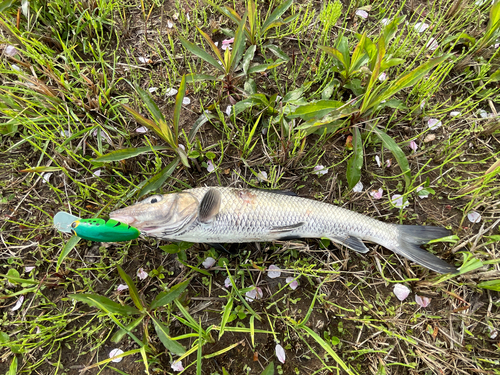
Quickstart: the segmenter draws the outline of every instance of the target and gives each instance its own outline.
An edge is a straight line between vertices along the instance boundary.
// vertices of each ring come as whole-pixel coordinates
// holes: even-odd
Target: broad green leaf
[[[312,119],[296,127],[296,130],[301,130],[310,129],[309,133],[313,132],[340,119],[348,116],[359,111],[357,108],[349,105],[345,105],[339,109],[335,109],[327,115],[320,119]],[[341,124],[338,125],[341,126]]]
[[[17,356],[14,355],[14,356],[9,367],[9,369],[7,373],[7,375],[16,375],[18,372],[18,361]]]
[[[205,81],[214,81],[218,78],[212,75],[204,74],[199,74],[191,73],[186,75],[185,75],[187,84],[188,83],[200,82]]]
[[[14,2],[14,0],[6,0],[0,3],[0,13],[2,13],[11,8]]]
[[[149,93],[138,86],[136,86],[136,90],[141,98],[141,100],[145,103],[155,122],[157,123],[161,121],[165,121],[165,118],[157,105]]]
[[[384,27],[383,32],[384,44],[387,46],[392,38],[394,37],[398,29],[398,25],[405,20],[405,16],[399,16],[401,17],[396,17]]]
[[[386,49],[384,38],[380,38],[378,42],[377,49],[377,53],[375,63],[369,83],[366,90],[362,104],[360,110],[361,114],[365,113],[370,107],[371,99],[372,97],[371,93],[378,79],[380,72],[381,65],[383,61],[385,55]]]
[[[405,179],[407,189],[411,182],[411,172],[408,161],[405,154],[397,144],[391,137],[381,130],[375,127],[371,130],[381,139],[382,143],[385,148],[389,149],[396,159],[401,170],[402,170],[404,179]]]
[[[189,285],[190,279],[187,280],[172,287],[169,291],[165,292],[160,292],[153,301],[150,306],[151,310],[164,306],[171,302],[180,296],[180,295],[187,287]]]
[[[283,97],[282,102],[285,103],[297,100],[301,98],[304,92],[304,88],[302,87],[299,88],[292,91],[290,91]]]
[[[220,71],[224,73],[225,73],[225,70],[223,66],[219,64],[218,60],[217,60],[201,48],[190,42],[186,40],[186,39],[179,35],[178,37],[181,42],[181,43],[187,50],[213,66]],[[222,59],[221,62],[223,62]]]
[[[69,297],[76,300],[87,304],[91,306],[96,307],[107,313],[119,314],[123,316],[132,315],[140,313],[140,311],[133,307],[127,305],[123,306],[118,303],[113,301],[106,297],[95,294],[70,294]]]
[[[380,73],[394,66],[400,65],[401,64],[405,62],[405,60],[404,59],[396,58],[390,58],[392,59],[384,60],[382,61],[380,69]]]
[[[176,157],[175,159],[160,172],[152,178],[144,185],[139,194],[139,198],[150,192],[159,189],[175,170],[180,161],[180,157]]]
[[[186,89],[186,83],[185,76],[183,75],[176,98],[174,109],[173,121],[173,125],[175,141],[175,146],[178,147],[178,132],[179,126],[180,114],[182,107],[182,103],[185,95]]]
[[[129,288],[129,292],[132,299],[137,308],[142,311],[144,310],[144,307],[140,299],[138,291],[136,286],[131,277],[118,265],[117,266],[118,272],[121,278],[125,281]]]
[[[199,28],[197,26],[197,28],[199,32],[208,43],[212,50],[215,54],[219,60],[219,61],[223,61],[222,55],[221,54],[218,48],[209,36]]]
[[[60,267],[60,266],[66,257],[76,245],[79,241],[81,238],[75,235],[73,235],[64,246],[58,258],[57,264],[56,267],[56,271],[57,273]]]
[[[255,1],[253,0],[248,0],[247,6],[247,10],[249,27],[247,29],[246,27],[247,38],[248,36],[252,45],[255,45],[256,41],[257,23],[257,15]]]
[[[185,150],[181,147],[177,147],[176,150],[177,153],[182,163],[185,167],[190,168],[188,157],[188,156]]]
[[[224,308],[224,311],[223,316],[221,322],[219,334],[219,341],[222,336],[224,332],[225,327],[228,321],[232,311],[233,305],[234,300],[232,296],[231,296],[228,302]]]
[[[229,65],[231,71],[235,71],[242,57],[245,44],[246,36],[244,30],[245,22],[246,24],[247,14],[245,13],[235,33],[233,45],[233,51],[232,49]],[[226,50],[227,51],[230,49]]]
[[[286,61],[278,60],[273,63],[264,64],[260,64],[255,66],[250,67],[248,71],[248,74],[263,72],[264,71],[273,69],[284,63]]]
[[[369,57],[364,51],[364,47],[366,39],[366,33],[364,33],[361,38],[354,50],[348,72],[348,76],[350,76],[360,68],[364,63],[368,61]]]
[[[117,150],[101,156],[92,160],[92,162],[110,162],[119,161],[137,156],[147,152],[150,152],[154,150],[159,151],[169,149],[169,147],[163,146],[143,146],[145,147],[133,148],[129,148]]]
[[[363,143],[359,129],[360,128],[354,127],[353,130],[353,142],[352,140],[353,148],[353,153],[351,157],[347,163],[347,177],[348,185],[350,190],[359,182],[361,175],[361,170],[363,163]]]
[[[167,121],[160,120],[158,123],[161,132],[162,138],[163,139],[174,149],[176,149],[177,145],[175,141],[174,136],[169,126],[166,122]]]
[[[500,280],[498,279],[496,280],[491,280],[482,282],[477,285],[480,288],[487,289],[495,291],[500,292]]]
[[[340,61],[346,71],[347,71],[349,66],[348,66],[343,54],[338,50],[334,48],[326,46],[319,46],[319,48],[336,58],[339,62]]]
[[[154,131],[158,134],[163,138],[160,128],[156,125],[153,121],[146,118],[136,111],[130,107],[124,104],[122,104],[122,108],[123,108],[129,112],[139,124],[146,126],[149,129]]]
[[[343,36],[342,36],[339,41],[337,47],[338,51],[342,54],[343,58],[343,61],[346,63],[344,64],[346,72],[349,68],[351,64],[349,46],[347,37]]]
[[[489,81],[495,82],[500,81],[500,70],[496,70],[490,77]]]
[[[10,340],[10,338],[8,334],[4,332],[0,331],[0,344],[5,344],[9,342]]]
[[[202,126],[208,121],[212,118],[213,118],[217,117],[213,115],[208,113],[202,113],[198,119],[194,122],[188,135],[188,139],[191,144],[195,139],[197,133]]]
[[[272,360],[266,367],[261,374],[262,375],[274,375],[274,363]]]
[[[290,58],[285,52],[275,45],[272,44],[268,44],[262,47],[265,48],[271,51],[274,55],[282,60],[287,61],[291,60],[290,59]]]
[[[267,30],[271,28],[273,23],[279,19],[288,9],[292,4],[294,0],[288,0],[284,2],[280,5],[280,6],[276,8],[266,20],[262,26],[261,29],[261,33],[263,34],[268,31]]]
[[[245,53],[242,60],[242,66],[244,74],[246,75],[248,74],[248,70],[250,66],[251,61],[253,60],[256,49],[256,47],[257,46],[253,45],[249,47]]]
[[[286,117],[295,118],[300,117],[305,120],[313,118],[319,118],[324,116],[331,111],[340,107],[344,105],[344,103],[339,101],[333,100],[320,100],[301,106],[299,106],[294,112]]]
[[[114,334],[113,335],[110,340],[114,343],[119,343],[127,333],[133,331],[135,327],[137,327],[143,320],[146,315],[142,315],[136,319],[127,325],[126,324],[126,329],[121,329]]]
[[[168,331],[166,326],[158,320],[152,316],[152,319],[154,324],[155,330],[160,340],[166,348],[171,352],[177,355],[183,355],[186,351],[182,345],[175,341],[171,339],[167,332]]]

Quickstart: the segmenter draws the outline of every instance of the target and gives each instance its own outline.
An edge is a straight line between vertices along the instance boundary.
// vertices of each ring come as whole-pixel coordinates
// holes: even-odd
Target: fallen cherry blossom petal
[[[216,260],[215,259],[211,257],[207,257],[203,262],[202,264],[206,270],[212,267],[216,262]]]
[[[267,181],[268,176],[267,173],[268,172],[263,171],[259,171],[257,175],[257,179],[260,181],[258,182]]]
[[[117,291],[120,292],[128,289],[129,288],[128,285],[124,284],[119,284],[117,287]]]
[[[417,151],[418,147],[418,146],[414,140],[412,140],[409,145],[410,149],[414,151],[415,152]]]
[[[215,168],[212,161],[210,160],[208,160],[207,163],[207,170],[208,172],[212,172],[216,169]]]
[[[10,57],[14,57],[18,52],[16,48],[14,46],[10,45],[8,45],[4,50],[5,55]]]
[[[43,173],[42,176],[43,183],[48,183],[50,179],[50,177],[54,174],[51,172],[46,172],[48,173]]]
[[[151,93],[153,93],[157,91],[159,89],[156,87],[151,87],[147,90]]]
[[[415,302],[420,306],[424,308],[428,306],[430,304],[431,300],[430,298],[422,296],[417,296],[419,295],[415,294]]]
[[[21,70],[22,69],[18,66],[14,64],[11,65],[11,66],[13,70],[18,71],[20,72]]]
[[[268,277],[273,279],[281,276],[281,272],[280,268],[279,268],[275,265],[270,265],[268,269]]]
[[[435,130],[442,126],[442,122],[440,120],[433,118],[432,118],[428,120],[428,126],[430,129],[431,130]]]
[[[409,288],[404,285],[400,284],[396,284],[394,287],[393,292],[400,301],[404,301],[407,298],[411,291]]]
[[[167,27],[171,29],[172,27],[173,29],[174,24],[171,20],[167,20]]]
[[[93,172],[93,174],[94,176],[99,177],[100,177],[101,174],[101,170],[99,169]]]
[[[381,163],[380,158],[377,154],[375,157],[376,162],[379,168],[380,166],[381,168]]]
[[[24,295],[21,295],[18,299],[15,304],[11,309],[11,311],[15,311],[19,309],[22,305],[24,301]]]
[[[392,159],[386,159],[386,167],[389,168],[391,167],[392,163]]]
[[[187,97],[184,97],[182,101],[182,104],[187,105],[189,105],[191,103],[191,99]]]
[[[356,10],[355,14],[360,17],[364,19],[368,18],[368,14],[365,10],[359,9],[357,10]]]
[[[467,216],[469,221],[473,223],[479,223],[481,220],[481,216],[478,212],[474,211],[470,211]]]
[[[489,331],[490,333],[489,332],[489,337],[492,339],[496,339],[496,338],[498,335],[498,330],[492,327],[488,326]]]
[[[147,278],[148,277],[148,273],[142,268],[139,268],[137,272],[137,275],[140,280],[143,280]]]
[[[287,277],[286,279],[286,283],[289,284],[289,285],[292,290],[295,290],[298,286],[299,285],[297,280],[293,277]]]
[[[372,190],[370,193],[371,196],[375,199],[381,199],[383,195],[383,190],[384,189],[380,188],[377,190]]]
[[[403,208],[409,205],[409,203],[408,201],[404,201],[403,203],[403,196],[402,196],[398,194],[392,196],[391,203],[397,208]]]
[[[420,186],[418,187],[417,187],[416,191],[418,196],[420,199],[424,199],[429,197],[429,196],[428,192],[426,195],[424,192],[420,194],[418,194],[420,191],[424,190],[424,187]]]
[[[286,359],[286,357],[284,349],[280,344],[277,344],[275,350],[276,355],[279,361],[284,364]]]
[[[486,111],[482,109],[481,109],[477,112],[481,118],[487,118],[489,117],[489,113]]]
[[[109,354],[109,358],[112,358],[120,355],[124,353],[123,350],[122,350],[118,348],[114,348],[116,349],[111,350]],[[121,358],[115,358],[110,361],[113,362],[117,363],[122,361],[123,359],[123,357],[119,357]]]
[[[422,100],[420,104],[420,109],[423,110],[425,106],[426,102],[425,100]]]
[[[185,151],[185,146],[182,144],[180,144],[177,146]]]
[[[165,96],[168,97],[176,95],[178,92],[178,90],[174,88],[168,88],[166,91]]]
[[[35,269],[35,267],[33,266],[26,266],[25,268],[25,272],[28,273]]]
[[[358,193],[363,191],[363,185],[361,181],[360,181],[353,187],[352,191]]]
[[[138,59],[139,62],[146,64],[152,62],[150,59],[142,56],[139,56]]]
[[[35,333],[36,331],[36,334],[40,334],[41,332],[39,325],[38,327],[37,325],[36,329]]]
[[[391,22],[390,19],[386,18],[384,18],[379,22],[384,26],[386,26]]]
[[[457,111],[453,111],[448,114],[452,117],[460,116],[461,114],[461,112]]]
[[[386,80],[387,78],[387,74],[384,72],[380,74],[378,78],[378,80],[382,82]]]
[[[234,38],[230,38],[232,39],[223,40],[222,43],[221,49],[224,50],[228,49],[229,47],[229,50],[233,49],[229,46],[234,42]]]
[[[257,299],[261,299],[263,297],[263,293],[260,287],[253,287],[255,288],[245,293],[246,297],[245,298],[247,301],[251,302]]]
[[[230,278],[228,277],[227,277],[224,282],[225,287],[228,288],[232,285],[231,282]]]
[[[421,33],[425,31],[429,26],[427,23],[421,22],[419,22],[414,25],[415,32]]]
[[[232,107],[231,105],[228,105],[225,112],[227,116],[230,116],[231,115]]]
[[[181,361],[171,362],[171,367],[173,371],[179,372],[184,370],[184,368]]]
[[[144,126],[137,128],[136,131],[138,133],[145,133],[149,130]]]
[[[327,174],[328,172],[328,168],[326,168],[322,165],[318,165],[314,167],[314,171],[316,171],[312,173],[314,173],[318,175],[318,176]]]
[[[439,46],[439,45],[436,39],[434,38],[430,38],[426,45],[426,48],[432,51],[436,50]]]

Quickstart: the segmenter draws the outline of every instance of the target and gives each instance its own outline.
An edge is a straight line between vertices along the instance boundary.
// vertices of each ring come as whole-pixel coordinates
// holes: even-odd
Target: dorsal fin
[[[199,206],[199,212],[198,219],[203,223],[208,223],[212,221],[216,216],[219,212],[221,203],[221,193],[216,189],[209,189],[207,193],[204,196]]]
[[[256,188],[254,189],[259,190],[265,192],[276,194],[291,196],[297,196],[299,195],[294,192],[289,190],[281,190],[273,189],[275,190],[267,189]]]
[[[331,237],[327,237],[332,241],[343,245],[355,251],[362,253],[367,253],[369,250],[360,239],[352,236],[347,235],[345,236]]]

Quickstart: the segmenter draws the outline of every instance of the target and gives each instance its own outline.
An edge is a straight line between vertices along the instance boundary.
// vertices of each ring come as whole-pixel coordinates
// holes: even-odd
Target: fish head
[[[182,229],[196,218],[198,214],[199,202],[192,194],[184,192],[151,196],[133,205],[114,211],[110,213],[110,218],[134,227],[141,231],[144,235],[159,237],[166,237],[171,236]]]

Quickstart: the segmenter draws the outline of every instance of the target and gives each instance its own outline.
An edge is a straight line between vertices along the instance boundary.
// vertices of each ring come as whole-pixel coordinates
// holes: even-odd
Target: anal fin
[[[346,236],[328,237],[331,241],[342,244],[343,245],[350,249],[360,253],[367,253],[369,250],[365,245],[359,238],[347,235]]]

